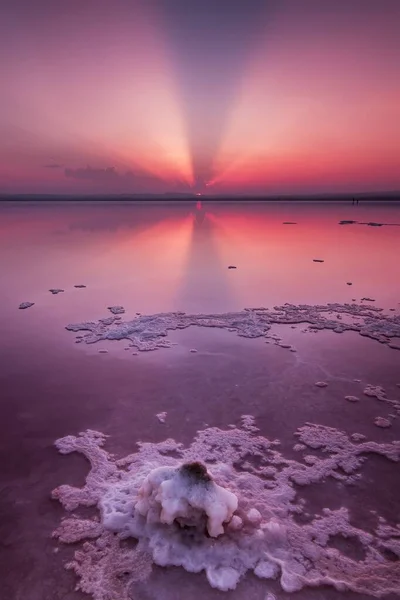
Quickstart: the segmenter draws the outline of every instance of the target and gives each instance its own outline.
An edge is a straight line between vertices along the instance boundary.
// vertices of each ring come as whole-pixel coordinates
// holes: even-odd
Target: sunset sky
[[[48,0],[5,0],[0,7],[1,98],[0,103],[0,193],[130,193],[197,192],[215,194],[276,194],[400,190],[400,0],[70,0],[61,3]]]

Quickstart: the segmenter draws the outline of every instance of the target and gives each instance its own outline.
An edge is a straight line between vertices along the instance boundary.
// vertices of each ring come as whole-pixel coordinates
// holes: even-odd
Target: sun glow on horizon
[[[27,4],[22,15],[18,7],[23,0],[7,7],[0,28],[0,50],[8,64],[0,114],[1,149],[0,192],[121,193],[193,192],[198,194],[327,192],[400,189],[400,137],[398,64],[400,53],[396,23],[400,21],[400,5],[383,0],[388,11],[357,1],[341,6],[329,0],[323,6],[307,0],[307,8],[292,0],[284,4],[254,0],[251,9],[236,5],[229,11],[206,0],[193,11],[181,0],[170,10],[163,0],[112,6],[90,0],[82,7],[39,9]]]

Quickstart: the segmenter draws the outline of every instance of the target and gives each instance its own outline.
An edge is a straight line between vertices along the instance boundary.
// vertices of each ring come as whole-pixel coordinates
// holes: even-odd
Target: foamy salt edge
[[[247,572],[252,571],[257,577],[267,579],[278,578],[283,591],[294,592],[308,586],[330,585],[340,591],[349,590],[378,597],[400,590],[400,562],[388,560],[385,553],[389,551],[400,558],[400,525],[389,526],[380,518],[376,531],[369,533],[352,526],[348,509],[326,510],[305,524],[299,525],[295,516],[303,512],[303,502],[296,492],[297,486],[305,486],[332,477],[346,484],[354,484],[360,477],[360,468],[370,452],[398,462],[400,458],[400,441],[383,444],[367,441],[359,434],[348,435],[332,428],[308,423],[296,432],[298,442],[296,450],[308,452],[301,461],[288,460],[278,450],[279,443],[260,436],[253,417],[243,416],[241,426],[225,430],[211,427],[199,432],[188,449],[170,438],[158,444],[138,443],[138,451],[118,461],[104,450],[106,435],[92,430],[57,440],[56,445],[60,453],[80,452],[89,460],[91,467],[83,488],[62,485],[54,490],[52,496],[60,501],[67,511],[75,511],[81,506],[98,507],[100,519],[81,518],[75,514],[64,519],[53,535],[64,543],[82,543],[67,567],[75,571],[79,579],[78,588],[92,596],[94,600],[135,599],[135,584],[149,577],[153,563],[164,567],[179,566],[190,572],[204,571],[211,586],[223,590],[234,589]],[[196,483],[181,477],[181,464],[200,460],[207,468],[213,482],[210,488],[198,487]],[[330,538],[339,535],[356,539],[363,549],[364,560],[353,560],[330,545]],[[127,547],[124,540],[137,540],[135,547]],[[208,528],[208,518],[214,519],[215,528]]]
[[[140,351],[149,351],[172,346],[171,342],[167,339],[168,331],[187,328],[191,326],[209,327],[226,329],[242,337],[251,338],[262,337],[276,339],[270,332],[271,326],[275,324],[286,324],[295,325],[301,323],[309,324],[309,329],[316,331],[326,329],[339,333],[353,331],[387,345],[394,349],[400,349],[400,345],[392,339],[400,337],[400,315],[387,316],[381,309],[374,306],[350,304],[304,305],[287,304],[269,309],[263,307],[246,309],[242,311],[219,314],[188,314],[181,312],[158,313],[153,315],[140,315],[130,321],[123,321],[115,315],[95,321],[67,325],[66,329],[73,332],[84,331],[88,332],[84,338],[85,343],[90,344],[105,340],[118,340],[127,339]],[[343,318],[352,318],[353,322],[345,322]]]

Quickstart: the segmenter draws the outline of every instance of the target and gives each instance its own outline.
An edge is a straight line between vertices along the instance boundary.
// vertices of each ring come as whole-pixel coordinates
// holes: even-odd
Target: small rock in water
[[[298,223],[295,222],[291,222],[287,221],[282,223],[285,225],[293,225]]]
[[[132,355],[134,356],[138,356],[138,352],[133,352]]]
[[[192,353],[196,353],[199,352],[195,349],[190,349],[190,352]]]
[[[83,284],[77,284],[73,286],[76,288],[80,288],[78,289],[86,288],[87,286]]]
[[[126,313],[124,307],[120,306],[116,305],[118,306],[111,306],[107,307],[109,311],[115,315]]]
[[[321,381],[319,381],[315,383],[315,386],[322,388],[324,388],[328,386],[328,383]]]
[[[284,344],[280,343],[282,344],[278,344],[281,348],[290,349],[291,349],[291,345],[289,344]]]
[[[352,220],[342,220],[338,223],[341,225],[352,224],[354,224],[358,221]]]
[[[156,416],[161,423],[165,423],[166,418],[167,414],[167,412],[163,412],[156,414]]]
[[[361,299],[361,302],[365,301],[368,302],[375,302],[375,299],[369,298],[370,297],[365,297]]]
[[[297,352],[297,349],[292,347],[291,349],[290,347],[290,351],[293,352]]]
[[[375,421],[374,419],[374,424],[379,427],[382,428],[387,428],[391,427],[391,422],[389,419],[382,417],[376,417]]]
[[[19,305],[19,309],[25,309],[29,308],[35,304],[32,302],[23,302]]]
[[[101,349],[100,348],[99,353],[108,353],[108,350],[106,349]]]
[[[237,267],[233,265],[229,265],[228,268],[229,269],[236,269]]]
[[[354,379],[354,382],[359,383],[361,383],[361,380],[359,379]]]
[[[349,396],[345,396],[345,400],[349,401],[350,402],[358,402],[359,400],[359,398],[355,396],[351,395],[347,395]]]
[[[350,286],[352,285],[352,282],[347,282],[347,285]]]
[[[323,263],[325,261],[322,259],[313,259],[313,262],[319,263]]]
[[[49,289],[49,293],[50,292],[54,295],[56,295],[65,291],[63,289],[55,288],[51,288],[53,289]]]

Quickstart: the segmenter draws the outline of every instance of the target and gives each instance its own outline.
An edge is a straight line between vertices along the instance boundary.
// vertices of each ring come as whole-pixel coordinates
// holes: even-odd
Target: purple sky
[[[16,0],[0,6],[0,51],[2,58],[2,93],[0,117],[0,192],[95,193],[194,191],[214,193],[309,193],[400,189],[400,3],[396,0],[300,0],[214,0],[70,1],[64,4],[41,0]]]

